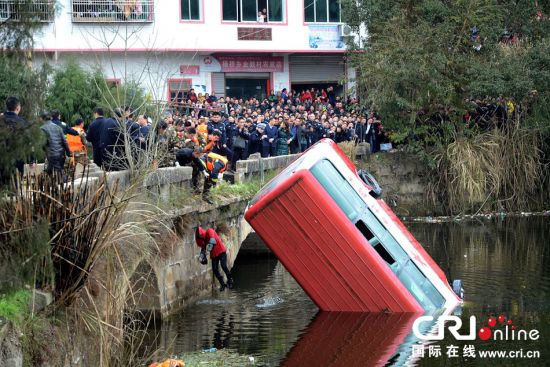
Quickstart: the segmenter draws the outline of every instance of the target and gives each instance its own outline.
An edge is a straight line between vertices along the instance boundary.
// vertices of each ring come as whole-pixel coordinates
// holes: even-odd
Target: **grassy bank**
[[[28,317],[30,313],[30,305],[32,294],[29,290],[19,290],[6,294],[0,296],[0,316],[8,320],[13,322],[18,325],[22,324],[26,317]]]

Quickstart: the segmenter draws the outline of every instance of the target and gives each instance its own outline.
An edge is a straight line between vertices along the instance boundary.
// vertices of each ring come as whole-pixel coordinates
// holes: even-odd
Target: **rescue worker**
[[[226,287],[232,290],[234,283],[231,273],[227,266],[227,259],[226,248],[219,236],[213,228],[206,230],[199,226],[196,230],[196,244],[204,251],[209,251],[212,264],[213,275],[218,279],[220,286],[219,290],[224,291]],[[224,278],[219,271],[219,266],[220,264],[227,278],[227,283],[225,283]]]
[[[194,149],[187,148],[179,149],[176,153],[176,158],[179,165],[183,166],[191,164],[192,168],[193,168],[192,181],[195,191],[198,192],[198,181],[199,173],[202,172],[205,178],[202,195],[204,200],[210,203],[212,203],[208,196],[209,190],[217,184],[218,176],[226,170],[227,162],[227,158],[218,154],[212,152],[204,153],[201,148],[198,147]]]
[[[212,152],[210,152],[203,155],[200,159],[205,168],[207,173],[205,176],[206,178],[204,183],[203,194],[203,199],[208,202],[212,203],[209,198],[208,194],[211,188],[216,185],[218,180],[219,174],[224,172],[227,167],[228,159],[222,155]]]
[[[84,125],[84,120],[80,118],[76,118],[73,128],[79,135],[75,135],[67,133],[66,138],[71,154],[71,163],[74,167],[78,163],[83,165],[87,164],[87,154],[85,134]]]
[[[190,149],[192,148],[183,148],[176,151],[176,157],[177,163],[181,166],[191,166],[193,170],[192,173],[192,185],[196,194],[200,193],[199,184],[199,175],[202,171],[206,178],[208,174],[205,169],[203,164],[200,159],[202,155],[202,149],[200,148]]]

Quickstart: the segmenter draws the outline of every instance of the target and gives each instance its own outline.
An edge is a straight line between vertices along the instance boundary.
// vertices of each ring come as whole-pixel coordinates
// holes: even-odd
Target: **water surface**
[[[413,344],[418,345],[418,340],[411,334],[411,326],[417,315],[355,314],[321,313],[277,260],[265,258],[238,258],[234,267],[237,288],[222,294],[216,291],[210,296],[198,301],[164,324],[158,333],[161,346],[177,354],[213,348],[254,356],[256,365],[275,366],[365,366],[377,365],[468,366],[502,365],[507,366],[542,366],[550,364],[550,217],[532,217],[452,223],[406,223],[408,227],[446,273],[449,279],[463,279],[467,299],[460,316],[465,321],[472,315],[477,316],[477,329],[487,324],[488,317],[501,315],[511,320],[516,329],[538,330],[542,336],[536,341],[476,341],[459,342],[447,334],[443,341],[432,342],[432,352],[441,349],[441,356],[428,356],[428,344],[423,358],[412,354]],[[542,355],[539,359],[479,358],[464,357],[464,348],[471,350],[539,351]],[[452,351],[447,356],[448,348],[458,351],[456,358]],[[496,329],[504,329],[504,323],[497,323]]]

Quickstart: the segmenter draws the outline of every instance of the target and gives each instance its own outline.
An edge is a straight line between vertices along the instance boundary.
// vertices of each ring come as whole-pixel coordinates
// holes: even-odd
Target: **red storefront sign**
[[[180,74],[191,75],[199,75],[200,68],[199,65],[180,65]]]
[[[284,58],[277,56],[216,56],[216,59],[220,62],[222,72],[284,72]]]

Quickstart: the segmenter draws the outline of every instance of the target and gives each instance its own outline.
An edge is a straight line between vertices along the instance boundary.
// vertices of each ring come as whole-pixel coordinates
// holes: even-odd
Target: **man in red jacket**
[[[196,242],[198,247],[210,252],[210,256],[212,263],[212,269],[215,276],[220,283],[220,291],[225,290],[226,286],[232,289],[233,287],[233,279],[230,271],[227,266],[227,259],[226,248],[219,236],[213,228],[206,230],[199,226],[196,231]],[[220,262],[223,270],[227,277],[227,285],[224,281],[224,279],[219,270],[219,266]]]

